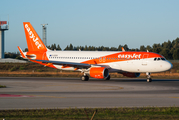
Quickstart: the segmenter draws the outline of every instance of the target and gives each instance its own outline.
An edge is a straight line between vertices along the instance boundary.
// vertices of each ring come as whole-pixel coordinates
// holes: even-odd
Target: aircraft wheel
[[[83,81],[88,81],[89,79],[89,77],[87,76],[82,76],[81,79]]]
[[[152,79],[151,78],[147,78],[147,82],[152,82]]]

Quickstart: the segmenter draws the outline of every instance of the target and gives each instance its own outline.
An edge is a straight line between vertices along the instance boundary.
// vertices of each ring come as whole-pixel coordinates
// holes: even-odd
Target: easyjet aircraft
[[[124,76],[131,77],[139,77],[141,73],[145,72],[147,76],[147,82],[151,82],[152,80],[150,76],[150,73],[157,72],[161,72],[169,70],[172,68],[172,64],[168,61],[161,55],[156,53],[151,52],[147,52],[125,51],[125,50],[118,52],[120,51],[115,51],[111,52],[107,51],[54,51],[47,49],[34,29],[30,23],[31,22],[23,22],[27,42],[28,50],[28,52],[23,52],[18,45],[18,48],[22,57],[36,63],[42,64],[42,65],[58,69],[79,71],[85,74],[80,78],[84,81],[90,80],[88,76],[99,79],[105,79],[109,81],[110,77],[109,73],[115,72],[123,74]]]

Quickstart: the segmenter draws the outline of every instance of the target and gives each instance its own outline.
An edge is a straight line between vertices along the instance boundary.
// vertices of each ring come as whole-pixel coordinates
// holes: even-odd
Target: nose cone
[[[168,61],[167,60],[165,66],[166,70],[168,70],[172,69],[173,66],[172,63],[171,63]]]

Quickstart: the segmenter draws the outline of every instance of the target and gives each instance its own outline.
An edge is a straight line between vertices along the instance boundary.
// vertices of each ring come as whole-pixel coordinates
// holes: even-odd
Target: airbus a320
[[[125,50],[119,52],[119,51],[84,51],[53,51],[48,49],[44,44],[30,23],[31,22],[25,22],[23,23],[27,44],[28,48],[28,52],[24,52],[21,50],[19,46],[18,45],[19,52],[20,50],[21,55],[24,59],[28,59],[33,62],[57,69],[66,70],[70,70],[79,71],[83,73],[83,76],[80,78],[84,81],[88,81],[90,76],[94,78],[101,79],[110,80],[110,76],[109,73],[113,73],[116,72],[128,77],[139,77],[141,72],[142,73],[146,73],[147,77],[147,82],[151,82],[152,80],[150,75],[151,73],[167,71],[171,69],[172,68],[172,64],[168,61],[161,55],[156,53],[146,51],[146,52],[129,51],[125,51]]]

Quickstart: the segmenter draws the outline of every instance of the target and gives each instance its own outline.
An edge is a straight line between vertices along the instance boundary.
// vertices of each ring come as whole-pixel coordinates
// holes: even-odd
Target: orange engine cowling
[[[90,68],[90,69],[89,73],[91,77],[101,79],[107,78],[109,75],[109,70],[107,68],[103,67],[94,67]]]
[[[136,78],[134,77],[139,77],[140,75],[140,73],[136,73],[126,72],[122,72],[124,73],[120,73],[127,77]]]

